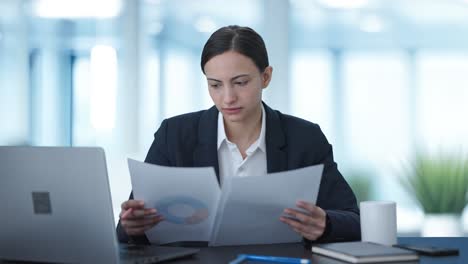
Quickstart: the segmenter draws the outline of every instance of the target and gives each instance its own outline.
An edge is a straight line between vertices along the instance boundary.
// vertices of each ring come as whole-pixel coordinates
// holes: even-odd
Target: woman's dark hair
[[[235,25],[231,25],[219,29],[212,34],[204,46],[201,57],[201,68],[204,74],[205,73],[204,68],[205,64],[212,58],[225,52],[230,51],[235,51],[248,57],[255,63],[260,72],[263,72],[269,65],[267,52],[264,41],[260,35],[252,29],[248,27],[243,27]]]

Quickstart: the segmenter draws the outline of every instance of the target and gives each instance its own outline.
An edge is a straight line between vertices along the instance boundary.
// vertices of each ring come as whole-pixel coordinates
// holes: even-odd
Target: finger
[[[130,208],[126,210],[121,212],[120,214],[120,218],[122,219],[126,219],[130,216],[131,216],[133,210],[134,209]]]
[[[144,211],[144,215],[147,216],[156,215],[158,213],[157,209],[153,208],[145,208]]]
[[[322,213],[318,210],[320,208],[315,205],[315,204],[305,201],[304,201],[301,200],[296,203],[296,206],[305,210],[311,214],[312,215],[318,214]]]
[[[313,216],[305,214],[303,212],[295,210],[295,209],[288,208],[284,210],[284,214],[290,215],[295,218],[310,229],[311,228],[318,229],[320,230],[325,229],[326,215],[325,213],[323,216]]]
[[[156,216],[155,218],[135,221],[128,220],[122,221],[122,226],[123,226],[125,231],[127,231],[133,229],[143,228],[147,226],[153,226],[166,219],[163,218],[165,217],[160,216]]]
[[[120,218],[123,219],[127,219],[131,220],[132,219],[139,219],[144,217],[151,216],[155,215],[157,212],[157,210],[153,208],[146,208],[142,210],[135,210],[132,208],[130,208],[126,211],[122,211],[120,214]]]
[[[132,212],[132,216],[136,218],[139,218],[155,214],[157,213],[157,210],[153,208],[145,208],[147,209],[139,210],[133,210]]]
[[[298,229],[297,228],[293,228],[293,230],[297,233],[302,236],[304,236],[302,232]]]
[[[320,232],[319,232],[314,229],[311,230],[310,228],[298,226],[292,225],[290,225],[293,230],[300,235],[310,240],[315,240],[320,236]]]
[[[154,216],[156,217],[142,219],[138,220],[126,220],[122,221],[122,225],[126,228],[139,228],[148,225],[153,224],[159,222],[162,218],[162,216]]]
[[[305,213],[291,208],[288,208],[283,211],[286,214],[298,219],[298,220],[304,224],[313,224],[314,220],[310,215],[306,214]]]
[[[302,236],[306,238],[307,239],[314,241],[315,240],[319,237],[321,236],[316,232],[312,232],[306,233],[308,232],[302,232],[294,230],[297,232]]]
[[[308,212],[313,213],[316,211],[316,207],[315,204],[304,201],[297,201],[296,204],[296,206],[305,210]]]
[[[127,234],[130,235],[141,235],[145,233],[145,231],[146,231],[152,228],[160,222],[164,220],[159,220],[158,222],[144,226],[136,228],[130,228],[126,229]]]
[[[310,240],[315,240],[320,237],[323,233],[323,231],[320,231],[320,228],[316,228],[312,226],[307,226],[302,224],[297,221],[293,220],[283,217],[281,217],[280,220],[285,223],[289,225],[295,232],[306,238]]]
[[[122,211],[119,216],[121,220],[137,220],[145,218],[152,217],[157,215],[157,210],[152,208],[141,210],[134,210],[131,208],[126,211]]]
[[[312,229],[314,230],[311,230],[307,232],[307,231],[302,233],[302,236],[310,240],[315,240],[319,238],[323,233],[316,229]]]
[[[284,217],[280,217],[280,220],[285,223],[292,227],[293,229],[295,228],[299,230],[303,230],[305,229],[305,225],[295,220],[289,219]]]
[[[138,200],[128,200],[124,202],[123,202],[121,206],[121,209],[124,210],[128,210],[129,208],[138,209],[143,209],[144,207],[144,201]]]

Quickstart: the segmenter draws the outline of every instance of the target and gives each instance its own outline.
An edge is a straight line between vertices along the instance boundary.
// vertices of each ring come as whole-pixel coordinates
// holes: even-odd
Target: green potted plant
[[[362,201],[367,201],[372,199],[373,197],[372,191],[373,189],[371,178],[368,172],[364,170],[360,169],[355,169],[346,173],[347,177],[347,181],[354,193],[356,197],[358,204]]]
[[[435,155],[422,154],[420,153],[416,155],[413,161],[406,166],[404,176],[399,178],[400,182],[409,194],[421,207],[425,214],[425,218],[422,233],[423,236],[458,236],[463,235],[463,229],[461,221],[461,215],[467,203],[468,181],[468,160],[463,156],[444,153],[440,152]]]

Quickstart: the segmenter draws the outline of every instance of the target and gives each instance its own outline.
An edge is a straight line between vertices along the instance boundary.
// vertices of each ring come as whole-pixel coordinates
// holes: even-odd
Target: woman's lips
[[[240,112],[242,108],[240,107],[234,107],[230,108],[223,108],[223,113],[228,114],[236,114]]]

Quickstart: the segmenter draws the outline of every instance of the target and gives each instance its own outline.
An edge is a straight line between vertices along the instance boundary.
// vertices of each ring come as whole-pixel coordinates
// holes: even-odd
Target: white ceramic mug
[[[396,208],[396,203],[391,201],[365,201],[360,203],[360,211],[361,233],[362,241],[368,242],[372,242],[385,245],[395,245],[397,242],[397,231]]]

